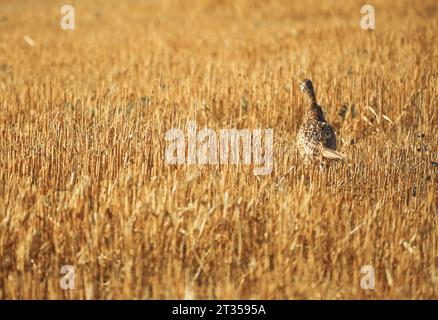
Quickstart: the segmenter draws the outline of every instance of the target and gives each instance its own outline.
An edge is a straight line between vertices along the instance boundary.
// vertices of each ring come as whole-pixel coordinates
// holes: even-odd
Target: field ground
[[[346,299],[438,299],[438,167],[431,162],[438,162],[437,107],[438,69],[438,6],[436,1],[371,1],[376,13],[376,30],[366,31],[360,28],[362,1],[197,1],[71,1],[76,10],[76,30],[67,32],[60,27],[62,1],[0,1],[0,299],[72,299],[173,298]],[[249,165],[169,166],[164,161],[166,130],[184,127],[189,119],[209,128],[274,128],[275,167],[270,175],[254,177]],[[322,173],[318,166],[303,166],[294,143],[303,112],[304,98],[296,82],[306,77],[312,79],[320,103],[337,132],[339,149],[350,157],[347,162],[335,164]],[[60,289],[61,266],[72,265],[75,269],[75,290]],[[364,264],[375,269],[375,290],[363,290],[360,285]]]

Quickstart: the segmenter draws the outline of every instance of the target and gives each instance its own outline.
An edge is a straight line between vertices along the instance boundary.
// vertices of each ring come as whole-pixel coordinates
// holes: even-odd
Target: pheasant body
[[[302,125],[298,133],[297,144],[300,152],[302,156],[315,158],[320,154],[320,150],[319,146],[333,150],[336,150],[336,138],[335,133],[333,129],[327,122],[317,121],[305,121]]]
[[[297,135],[297,146],[300,153],[307,161],[309,160],[321,158],[336,159],[342,159],[344,156],[336,151],[336,136],[334,131],[330,124],[326,120],[323,114],[321,107],[317,104],[312,82],[306,79],[300,85],[302,91],[306,93],[308,102],[302,124]]]

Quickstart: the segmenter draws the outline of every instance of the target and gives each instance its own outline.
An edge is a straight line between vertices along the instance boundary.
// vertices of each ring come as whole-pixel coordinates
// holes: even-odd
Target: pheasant
[[[321,108],[317,103],[312,81],[305,79],[300,83],[300,87],[307,97],[307,104],[302,124],[297,135],[297,146],[300,153],[304,158],[306,163],[312,160],[317,160],[324,161],[324,159],[335,160],[341,160],[345,159],[345,155],[336,151],[336,136],[334,131],[330,124],[326,121]]]

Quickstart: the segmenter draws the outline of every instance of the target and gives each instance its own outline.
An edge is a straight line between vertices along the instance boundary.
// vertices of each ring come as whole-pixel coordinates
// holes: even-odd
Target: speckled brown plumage
[[[338,152],[336,152],[336,136],[334,130],[326,120],[324,116],[321,108],[317,103],[315,94],[311,80],[305,79],[300,83],[301,90],[306,94],[307,100],[307,104],[302,124],[299,130],[297,138],[297,146],[300,153],[306,161],[323,158],[332,159],[343,159],[345,156]]]

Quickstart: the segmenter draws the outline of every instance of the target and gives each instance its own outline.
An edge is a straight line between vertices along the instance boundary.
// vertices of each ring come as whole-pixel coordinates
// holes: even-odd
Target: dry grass
[[[0,298],[142,298],[289,298],[438,298],[438,169],[430,163],[438,160],[437,116],[438,7],[435,1],[372,1],[376,11],[376,30],[372,33],[359,29],[361,1],[311,1],[201,1],[72,1],[76,8],[76,31],[68,32],[59,27],[61,1],[0,1]],[[254,177],[249,166],[166,166],[164,133],[170,128],[183,127],[190,118],[211,128],[275,128],[275,167],[271,175]],[[319,100],[337,131],[341,151],[350,155],[350,162],[333,166],[326,172],[302,165],[293,142],[303,113],[303,96],[295,82],[305,76],[313,80]],[[70,264],[76,266],[75,290],[65,291],[59,287],[61,265]],[[376,273],[376,290],[362,290],[360,284],[362,265],[373,265]],[[23,39],[26,35],[35,41],[34,47]]]

